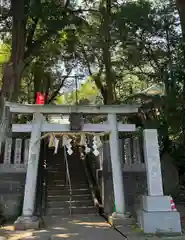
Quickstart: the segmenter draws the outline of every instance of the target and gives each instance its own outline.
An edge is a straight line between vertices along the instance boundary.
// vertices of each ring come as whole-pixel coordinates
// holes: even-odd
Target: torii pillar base
[[[108,221],[111,225],[116,226],[118,226],[128,224],[132,224],[133,222],[133,218],[130,217],[130,214],[123,214],[114,212],[110,217],[109,215]]]
[[[20,216],[14,223],[14,229],[19,231],[31,229],[35,229],[36,230],[42,228],[43,224],[43,220],[41,220],[41,218],[34,216],[29,217],[24,216]]]

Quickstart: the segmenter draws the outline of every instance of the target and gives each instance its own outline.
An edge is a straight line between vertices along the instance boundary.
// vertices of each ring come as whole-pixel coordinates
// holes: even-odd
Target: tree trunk
[[[183,42],[182,44],[182,48],[184,59],[184,66],[183,66],[185,69],[185,1],[183,0],[176,0],[176,6],[179,13],[181,29],[182,33],[182,38]],[[182,134],[183,136],[182,141],[182,145],[185,146],[185,117],[183,113],[182,118]],[[183,70],[183,99],[185,104],[185,75]],[[183,103],[183,112],[185,111],[185,107]]]
[[[111,0],[106,0],[106,6],[104,9],[103,19],[102,30],[104,38],[104,40],[102,44],[103,58],[104,63],[105,67],[106,83],[106,88],[107,92],[106,97],[107,97],[106,102],[104,98],[105,105],[106,104],[112,104],[114,101],[114,76],[112,67],[111,56],[110,48],[111,46],[110,24],[111,10]]]
[[[12,43],[11,56],[8,63],[5,64],[3,68],[3,78],[2,93],[7,100],[12,101],[17,101],[18,99],[21,81],[21,78],[22,72],[24,68],[24,63],[23,58],[24,60],[25,40],[25,23],[26,21],[24,11],[24,0],[13,0],[11,1],[12,17]]]
[[[182,36],[183,34],[183,39],[185,42],[185,1],[183,0],[176,0],[176,4],[179,14],[181,24]]]

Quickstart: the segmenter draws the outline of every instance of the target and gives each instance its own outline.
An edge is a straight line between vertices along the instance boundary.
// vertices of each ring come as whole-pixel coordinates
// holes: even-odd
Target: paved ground
[[[33,231],[13,231],[13,226],[6,226],[0,230],[0,236],[8,237],[5,239],[14,240],[25,240],[38,239],[47,240],[51,239],[52,240],[63,239],[86,240],[101,240],[105,239],[108,240],[110,239],[121,240],[125,239],[120,234],[110,227],[110,225],[104,221],[100,216],[93,216],[85,217],[82,216],[70,218],[63,218],[63,219],[52,217],[54,218],[45,218],[46,226],[47,230]]]
[[[86,217],[81,216],[70,218],[59,219],[57,218],[49,219],[45,219],[45,221],[47,225],[50,232],[52,233],[53,237],[52,239],[59,239],[63,238],[68,239],[66,238],[77,240],[94,240],[111,239],[122,240],[123,238],[120,234],[110,227],[110,225],[104,221],[104,219],[99,216],[90,215],[88,216],[84,216]]]
[[[0,229],[0,240],[6,240],[4,239],[13,240],[59,240],[63,239],[80,240],[123,240],[126,238],[115,230],[107,223],[106,223],[104,219],[99,216],[89,215],[91,216],[81,216],[70,218],[64,218],[62,219],[58,217],[46,218],[44,219],[46,224],[46,230],[34,231],[35,230],[23,231],[14,231],[12,226],[5,226]],[[177,237],[164,237],[160,238],[155,236],[143,236],[140,232],[134,231],[131,229],[127,229],[125,227],[118,229],[128,236],[130,240],[185,240],[185,236],[176,238]]]

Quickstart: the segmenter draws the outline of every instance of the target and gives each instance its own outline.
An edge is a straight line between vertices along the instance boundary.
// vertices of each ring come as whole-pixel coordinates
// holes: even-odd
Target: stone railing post
[[[5,144],[4,155],[4,161],[3,163],[4,167],[9,168],[10,168],[11,162],[11,158],[12,144],[12,138],[6,138]]]
[[[24,167],[27,168],[29,153],[29,149],[30,139],[26,139],[24,143]]]
[[[19,168],[22,167],[21,160],[22,143],[23,140],[18,138],[16,138],[15,141],[15,147],[14,158],[14,162],[15,168]]]

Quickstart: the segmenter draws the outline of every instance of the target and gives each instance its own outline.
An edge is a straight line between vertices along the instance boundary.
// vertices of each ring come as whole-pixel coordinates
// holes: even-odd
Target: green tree
[[[62,32],[68,25],[73,24],[77,26],[82,24],[83,19],[78,16],[79,11],[75,9],[75,5],[72,1],[68,1],[64,4],[63,2],[51,0],[41,1],[20,0],[16,1],[11,0],[3,7],[1,13],[2,21],[5,27],[2,31],[7,31],[7,29],[11,30],[11,52],[9,60],[3,67],[3,82],[2,93],[7,99],[16,101],[18,98],[22,75],[25,68],[31,61],[42,54],[43,49],[47,46],[48,42],[53,43],[61,37]],[[9,26],[7,27],[7,22],[9,22]]]

